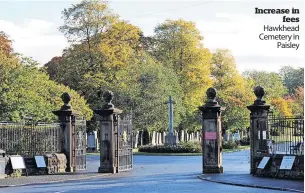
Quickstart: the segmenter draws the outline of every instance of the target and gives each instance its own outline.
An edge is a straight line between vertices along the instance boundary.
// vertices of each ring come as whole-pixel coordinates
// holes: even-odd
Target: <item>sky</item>
[[[248,70],[261,70],[277,72],[282,67],[286,65],[290,65],[294,67],[304,67],[305,55],[304,48],[305,44],[304,21],[304,0],[215,0],[179,1],[169,0],[165,1],[157,0],[137,0],[132,1],[126,0],[113,0],[109,2],[109,7],[123,19],[140,28],[146,36],[154,35],[154,27],[168,19],[182,19],[195,22],[197,27],[204,38],[203,44],[213,52],[217,49],[230,49],[236,61],[237,67],[240,72]],[[31,57],[42,65],[46,63],[55,56],[60,56],[63,49],[69,45],[65,37],[57,28],[63,24],[61,17],[61,12],[72,5],[81,1],[77,0],[34,0],[30,1],[26,0],[0,0],[0,31],[6,32],[14,42],[13,45],[15,51]],[[263,32],[264,25],[277,26],[283,24],[290,26],[300,25],[300,31],[294,33],[300,36],[300,40],[295,40],[294,43],[301,43],[298,50],[287,48],[277,48],[277,41],[273,40],[260,40],[258,35],[262,33],[269,34],[292,34],[292,32]],[[255,7],[263,9],[289,9],[296,8],[300,10],[300,14],[288,14],[287,17],[300,17],[300,23],[282,23],[282,15],[265,14],[261,15],[255,14]]]

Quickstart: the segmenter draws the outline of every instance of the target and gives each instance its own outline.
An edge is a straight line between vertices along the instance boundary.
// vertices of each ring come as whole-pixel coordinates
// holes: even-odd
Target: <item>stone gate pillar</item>
[[[70,104],[71,96],[67,93],[63,93],[61,97],[64,103],[60,110],[54,111],[53,112],[54,114],[58,116],[62,128],[61,132],[62,132],[60,136],[62,136],[61,143],[61,152],[64,153],[67,159],[67,167],[66,171],[69,172],[74,172],[75,170],[75,153],[73,150],[73,145],[72,130],[75,125],[75,117],[77,114],[76,112],[72,110],[72,106]]]
[[[110,91],[106,91],[103,95],[104,102],[105,102],[101,109],[95,110],[93,111],[100,116],[100,166],[98,170],[99,173],[116,173],[117,163],[116,155],[115,154],[115,150],[117,146],[115,138],[115,133],[117,132],[119,115],[123,112],[119,109],[114,108],[114,106],[111,102],[113,98],[113,93]]]
[[[221,118],[221,112],[226,108],[221,108],[221,107],[216,100],[216,96],[217,92],[215,88],[209,88],[206,93],[208,98],[206,104],[198,108],[202,111],[203,124],[202,133],[203,168],[203,173],[223,173],[222,160],[222,149]]]
[[[265,103],[267,103],[261,98],[264,96],[265,92],[263,87],[259,86],[257,86],[254,90],[254,94],[255,94],[257,98],[252,105],[246,107],[251,111],[250,116],[250,166],[251,164],[250,173],[254,175],[256,168],[256,163],[260,161],[264,155],[268,155],[268,152],[267,139],[269,139],[268,124],[268,115],[270,107],[270,105],[266,105]]]

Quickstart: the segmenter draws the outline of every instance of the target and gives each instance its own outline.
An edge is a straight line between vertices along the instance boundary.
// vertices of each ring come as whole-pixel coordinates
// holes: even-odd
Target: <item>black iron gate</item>
[[[75,117],[74,125],[72,133],[72,143],[73,151],[72,156],[74,160],[75,171],[87,170],[86,169],[86,120],[80,117]]]
[[[124,119],[119,118],[118,123],[118,131],[116,137],[116,154],[117,172],[131,170],[133,167],[133,163],[132,142],[132,122],[131,117],[128,116],[123,118]]]

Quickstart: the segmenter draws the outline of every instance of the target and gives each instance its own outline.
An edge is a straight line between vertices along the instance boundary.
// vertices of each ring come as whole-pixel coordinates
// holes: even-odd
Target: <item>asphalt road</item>
[[[140,193],[145,192],[154,193],[158,192],[171,193],[169,192],[178,193],[198,193],[234,193],[240,192],[247,193],[266,192],[271,193],[283,191],[278,191],[255,188],[241,187],[214,183],[201,180],[196,177],[201,174],[201,165],[202,161],[200,156],[134,156],[134,169],[130,172],[125,172],[120,174],[107,176],[99,178],[73,181],[54,183],[23,186],[6,188],[1,188],[0,192],[11,193],[36,193],[41,192],[64,193],[105,193],[109,192],[114,193],[120,193],[124,192],[129,193]],[[248,162],[249,150],[240,152],[224,155],[224,164],[225,172],[233,174],[237,172],[241,173],[243,170],[246,174],[250,169],[244,167],[249,165],[244,163]],[[97,170],[99,156],[88,156],[88,170],[91,171]],[[241,166],[238,172],[236,169],[238,163]]]

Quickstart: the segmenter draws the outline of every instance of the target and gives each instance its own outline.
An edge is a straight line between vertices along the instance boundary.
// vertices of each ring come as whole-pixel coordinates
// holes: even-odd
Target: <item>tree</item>
[[[165,66],[169,68],[172,68],[178,77],[183,93],[182,100],[186,110],[185,116],[179,127],[181,130],[182,128],[189,129],[200,128],[199,121],[194,126],[193,117],[195,116],[199,106],[203,104],[203,96],[209,86],[211,85],[212,81],[209,76],[210,72],[211,54],[208,49],[205,49],[201,41],[203,39],[200,35],[200,33],[193,22],[189,22],[179,19],[181,20],[168,20],[159,25],[155,29],[155,34],[152,41],[148,43],[154,43],[154,45],[149,47],[153,49],[152,55]]]
[[[229,50],[217,49],[212,58],[212,72],[211,74],[214,80],[213,87],[218,90],[218,100],[221,106],[227,107],[223,114],[223,127],[227,129],[237,129],[235,128],[243,129],[249,126],[249,112],[245,107],[253,102],[254,98],[252,93],[250,89],[249,83],[239,74],[236,68],[236,63],[234,58]]]
[[[47,74],[38,70],[36,66],[37,62],[25,57],[20,58],[13,56],[8,56],[4,53],[0,51],[0,71],[1,75],[0,88],[0,119],[3,121],[19,121],[26,116],[32,116],[34,121],[53,121],[58,118],[52,113],[52,110],[58,110],[63,104],[60,97],[63,92],[67,92],[71,94],[72,98],[71,105],[72,103],[73,108],[88,119],[91,119],[92,113],[83,97],[81,97],[74,91],[62,85],[60,85],[50,80]]]
[[[7,34],[2,31],[0,31],[0,51],[6,55],[7,56],[11,55],[13,51],[12,44],[12,40],[10,40]]]
[[[294,115],[297,116],[304,116],[304,87],[297,87],[296,90],[295,96],[295,100],[293,100],[293,104],[292,104],[293,106],[291,108],[293,112]]]
[[[272,99],[271,104],[275,107],[274,109],[274,113],[277,114],[281,116],[291,117],[293,115],[292,113],[292,109],[290,108],[290,104],[289,104],[291,101],[283,99],[284,98],[279,97],[277,98]]]
[[[70,42],[77,43],[86,43],[86,52],[88,53],[90,64],[90,68],[93,68],[94,64],[94,58],[93,53],[97,46],[100,42],[100,35],[104,32],[114,23],[115,23],[118,17],[108,8],[106,1],[94,0],[84,0],[80,3],[75,5],[68,9],[64,9],[62,13],[64,21],[64,25],[59,28],[61,32],[63,32]]]
[[[86,96],[90,89],[90,88],[85,89],[83,85],[89,85],[85,81],[90,79],[90,76],[98,76],[103,79],[105,78],[109,81],[113,81],[115,78],[116,71],[132,63],[135,63],[140,56],[139,51],[140,40],[139,40],[141,32],[138,27],[132,25],[124,21],[119,21],[108,27],[108,30],[100,34],[99,33],[100,42],[96,44],[96,49],[92,52],[92,56],[94,56],[96,62],[93,68],[90,67],[90,62],[88,62],[86,47],[86,43],[74,44],[64,51],[63,55],[60,61],[60,65],[56,68],[56,74],[52,76],[57,81],[66,85],[68,85],[72,88],[79,91],[82,95]],[[46,70],[52,71],[51,66],[44,65],[48,69]],[[49,61],[48,65],[53,62]]]
[[[132,98],[134,104],[133,110],[135,114],[134,119],[134,123],[137,128],[141,129],[145,129],[161,131],[167,131],[168,125],[168,105],[164,103],[168,100],[169,96],[172,96],[176,104],[174,106],[174,126],[178,126],[184,113],[184,109],[182,101],[182,89],[179,83],[179,81],[175,73],[172,69],[166,67],[156,62],[148,56],[146,55],[143,61],[140,62],[136,65],[130,66],[130,68],[126,71],[135,75],[135,79],[132,80],[131,84],[136,84],[136,96]]]
[[[266,93],[264,97],[268,103],[270,103],[272,99],[282,97],[287,93],[287,90],[285,86],[284,86],[280,77],[279,74],[272,72],[258,71],[254,70],[252,71],[248,71],[244,72],[244,76],[249,80],[247,81],[253,81],[253,87],[257,86],[261,86],[264,87]]]
[[[50,61],[43,66],[46,68],[46,71],[49,75],[52,80],[56,78],[57,73],[58,74],[57,70],[58,71],[60,63],[62,59],[62,57],[54,57],[50,60],[52,61]]]
[[[281,77],[284,84],[287,88],[290,95],[295,94],[296,92],[297,87],[304,87],[304,68],[294,68],[290,66],[284,66],[284,67],[280,69],[280,77]]]

